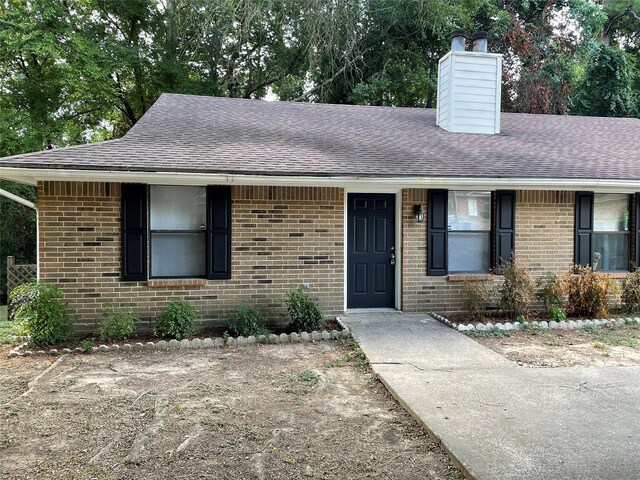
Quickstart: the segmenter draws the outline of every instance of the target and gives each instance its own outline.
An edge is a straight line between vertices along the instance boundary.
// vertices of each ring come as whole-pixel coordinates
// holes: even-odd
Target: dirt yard
[[[620,326],[589,327],[585,329],[565,330],[546,330],[532,329],[525,331],[496,333],[474,332],[470,335],[479,342],[513,361],[526,365],[540,367],[587,366],[640,365],[640,324]],[[501,336],[511,332],[510,336]]]
[[[362,361],[351,345],[325,342],[319,344],[263,345],[215,350],[66,356],[29,388],[28,383],[55,361],[54,357],[6,359],[7,347],[0,348],[0,479],[93,479],[164,478],[179,479],[349,479],[368,478],[391,479],[441,479],[462,478],[449,459],[362,365]]]

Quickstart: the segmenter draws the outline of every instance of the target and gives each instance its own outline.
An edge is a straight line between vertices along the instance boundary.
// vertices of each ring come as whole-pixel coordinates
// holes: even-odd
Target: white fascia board
[[[320,177],[308,176],[285,176],[167,172],[141,172],[53,169],[10,168],[4,166],[0,172],[0,178],[36,185],[38,181],[70,181],[93,182],[142,183],[168,185],[198,185],[217,184],[271,186],[341,187],[345,188],[356,187],[361,191],[366,188],[377,189],[381,187],[398,189],[407,188],[442,188],[466,190],[470,189],[551,190],[565,190],[578,191],[585,190],[606,193],[624,192],[628,193],[640,191],[640,179],[622,180],[598,179],[529,178],[433,177],[388,177],[380,178],[345,176]]]

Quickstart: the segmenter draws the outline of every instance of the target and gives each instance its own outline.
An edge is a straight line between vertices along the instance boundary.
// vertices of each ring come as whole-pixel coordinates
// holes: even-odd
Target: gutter
[[[28,184],[35,185],[40,181],[112,182],[121,183],[150,183],[164,185],[194,185],[215,184],[269,186],[349,187],[368,188],[424,188],[445,187],[451,189],[502,189],[591,191],[605,193],[640,191],[640,179],[620,180],[589,178],[534,178],[500,177],[369,177],[336,176],[324,177],[304,175],[291,176],[235,174],[222,174],[179,172],[159,172],[53,169],[43,169],[2,167],[0,177]]]
[[[38,210],[35,203],[25,199],[12,193],[0,188],[0,195],[30,208],[37,212]]]

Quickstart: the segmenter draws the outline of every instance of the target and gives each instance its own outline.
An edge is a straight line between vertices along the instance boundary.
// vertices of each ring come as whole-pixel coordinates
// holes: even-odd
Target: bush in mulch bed
[[[63,349],[67,348],[71,350],[77,348],[81,348],[84,353],[91,353],[101,342],[98,334],[85,334],[83,335],[73,335],[64,341],[48,345],[46,349],[54,349],[59,352]],[[228,326],[218,326],[216,327],[206,327],[193,332],[190,336],[183,338],[190,340],[196,338],[204,339],[207,338],[227,337]],[[133,344],[139,343],[146,344],[149,342],[158,342],[164,338],[157,336],[151,331],[138,331],[126,338],[126,343]],[[270,334],[278,336],[283,333],[289,334],[298,332],[289,325],[277,325],[264,330],[266,335]],[[317,331],[343,331],[343,327],[335,318],[324,320]]]

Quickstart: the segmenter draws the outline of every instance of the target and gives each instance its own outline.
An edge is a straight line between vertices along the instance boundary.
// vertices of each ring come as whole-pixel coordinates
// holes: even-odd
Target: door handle
[[[392,267],[393,266],[396,264],[396,258],[394,253],[391,253],[389,261],[389,263]]]

